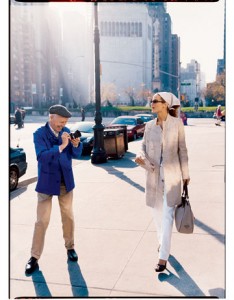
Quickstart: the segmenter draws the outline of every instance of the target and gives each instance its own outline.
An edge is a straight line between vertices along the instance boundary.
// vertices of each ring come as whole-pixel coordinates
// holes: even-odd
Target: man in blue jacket
[[[43,126],[38,129],[34,134],[34,140],[35,148],[38,164],[38,179],[36,189],[38,197],[37,212],[37,220],[35,224],[34,232],[31,251],[31,257],[26,265],[25,274],[31,274],[38,266],[38,260],[42,254],[46,232],[50,219],[52,204],[52,196],[57,194],[61,213],[63,229],[63,235],[67,252],[68,259],[72,261],[77,261],[78,257],[74,247],[74,223],[72,203],[73,199],[73,190],[75,186],[72,168],[72,158],[77,159],[81,156],[82,150],[82,144],[79,137],[72,140],[69,129],[65,127],[67,122],[71,115],[67,108],[61,105],[55,105],[50,107],[49,112],[49,121]]]

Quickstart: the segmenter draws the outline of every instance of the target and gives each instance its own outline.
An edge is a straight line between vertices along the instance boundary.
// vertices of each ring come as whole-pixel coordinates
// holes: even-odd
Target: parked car
[[[121,116],[116,118],[110,123],[110,127],[112,125],[126,125],[127,127],[127,131],[128,139],[131,140],[135,140],[139,137],[142,137],[144,133],[145,128],[145,124],[141,118],[142,117],[130,116]]]
[[[10,162],[9,179],[9,183],[10,191],[11,191],[15,190],[18,185],[19,178],[25,174],[27,169],[26,154],[23,148],[10,148]]]
[[[10,124],[15,124],[15,116],[12,114],[10,114]]]
[[[155,118],[153,114],[139,114],[135,115],[135,117],[139,117],[144,121],[142,122],[146,123],[154,119]]]
[[[95,124],[95,122],[87,121],[80,121],[82,122],[77,122],[69,127],[69,128],[71,132],[76,132],[74,131],[78,130],[81,132],[81,136],[80,139],[83,144],[83,150],[82,154],[90,154],[92,149],[93,149],[94,138],[94,134],[93,127]]]

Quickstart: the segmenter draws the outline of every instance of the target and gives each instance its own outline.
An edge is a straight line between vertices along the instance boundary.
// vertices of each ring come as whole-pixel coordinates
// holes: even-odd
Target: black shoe
[[[71,250],[67,250],[67,255],[69,260],[74,261],[78,261],[78,256],[75,250],[73,249],[69,249]]]
[[[166,263],[165,265],[157,264],[155,270],[157,272],[163,272],[166,268]]]
[[[27,265],[26,263],[25,273],[29,275],[30,274],[34,272],[38,267],[38,262],[36,261],[38,261],[35,257],[31,257],[27,263]]]

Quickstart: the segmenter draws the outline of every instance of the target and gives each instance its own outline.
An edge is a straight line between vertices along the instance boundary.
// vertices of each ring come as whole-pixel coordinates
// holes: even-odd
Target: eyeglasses
[[[164,101],[158,100],[152,100],[150,101],[151,105],[153,102],[154,104],[159,103],[166,103]]]

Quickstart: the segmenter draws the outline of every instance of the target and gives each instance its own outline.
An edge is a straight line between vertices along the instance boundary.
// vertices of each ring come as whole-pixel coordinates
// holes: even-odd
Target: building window
[[[123,36],[127,36],[127,26],[126,22],[124,22],[123,27]]]
[[[148,39],[151,40],[151,34],[152,34],[151,30],[151,26],[148,25]]]
[[[120,36],[123,36],[123,24],[124,23],[120,22]]]
[[[115,22],[112,22],[112,36],[115,36]]]
[[[136,22],[134,26],[134,34],[137,38],[139,36],[138,23]]]
[[[127,36],[130,37],[130,23],[128,21],[127,26]]]
[[[116,36],[119,36],[119,22],[116,22]]]
[[[111,36],[138,37],[142,37],[142,23],[140,22],[109,22],[105,21],[100,23],[100,32],[101,36]],[[150,26],[148,26],[148,37],[151,41],[152,30]]]
[[[111,22],[108,22],[108,31],[107,35],[110,36],[111,36]]]
[[[142,37],[142,23],[139,23],[139,37]]]
[[[134,35],[134,24],[132,21],[130,29],[130,36],[133,37]]]

